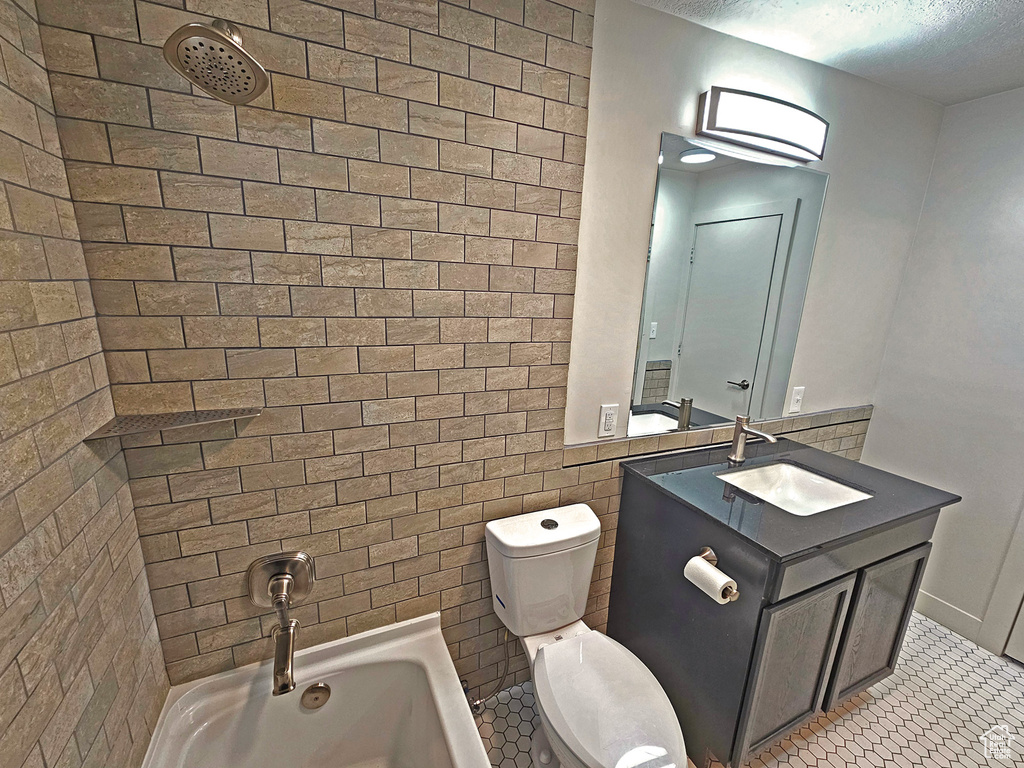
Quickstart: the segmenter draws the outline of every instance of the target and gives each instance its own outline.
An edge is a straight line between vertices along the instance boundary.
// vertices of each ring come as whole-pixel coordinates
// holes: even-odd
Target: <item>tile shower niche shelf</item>
[[[253,407],[153,414],[126,415],[116,416],[86,438],[86,441],[198,425],[251,418],[262,414],[262,408]]]

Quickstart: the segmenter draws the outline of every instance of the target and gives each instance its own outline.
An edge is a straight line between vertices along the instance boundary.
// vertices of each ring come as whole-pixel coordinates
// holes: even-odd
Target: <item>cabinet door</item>
[[[799,725],[820,708],[856,580],[855,573],[764,609],[762,613],[744,707],[734,745],[731,764],[738,767],[746,755]]]
[[[848,619],[835,664],[835,669],[824,704],[826,711],[847,697],[863,690],[892,673],[895,667],[931,547],[929,542],[868,567],[860,571]]]

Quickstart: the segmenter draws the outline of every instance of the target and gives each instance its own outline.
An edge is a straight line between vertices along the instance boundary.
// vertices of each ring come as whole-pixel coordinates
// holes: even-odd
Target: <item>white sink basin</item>
[[[637,414],[630,412],[627,425],[627,437],[633,437],[665,433],[677,429],[679,420],[656,412]]]
[[[808,516],[859,501],[871,498],[872,494],[866,493],[792,464],[784,463],[775,463],[719,474],[719,478],[755,497],[797,516]]]

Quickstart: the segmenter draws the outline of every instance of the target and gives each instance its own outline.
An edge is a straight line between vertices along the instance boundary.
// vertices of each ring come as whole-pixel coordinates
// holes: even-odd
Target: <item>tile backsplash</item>
[[[271,656],[268,636],[276,618],[253,608],[245,596],[244,569],[256,556],[285,549],[304,549],[315,557],[318,580],[312,602],[294,611],[302,623],[301,644],[309,645],[440,609],[445,633],[458,671],[474,687],[492,683],[502,671],[501,626],[493,613],[483,543],[483,523],[493,518],[577,502],[589,503],[601,520],[602,534],[585,621],[599,630],[605,625],[620,488],[620,461],[673,449],[694,449],[729,440],[731,426],[527,453],[517,473],[494,477],[486,472],[495,462],[483,460],[484,478],[463,479],[479,462],[447,463],[425,473],[417,468],[324,481],[307,476],[303,484],[269,487],[273,481],[259,478],[266,464],[222,467],[218,455],[228,455],[234,465],[247,450],[260,450],[259,418],[247,425],[243,422],[169,430],[149,445],[125,450],[171,680],[192,678]],[[858,460],[871,415],[870,406],[762,422],[758,425],[781,436]],[[511,646],[513,679],[528,679],[527,663],[517,643]],[[376,460],[377,451],[363,452],[363,467]],[[416,490],[423,476],[430,479],[428,487]]]
[[[672,365],[671,360],[650,360],[646,362],[641,397],[641,404],[658,404],[668,399]]]
[[[501,668],[500,625],[491,608],[482,528],[489,519],[575,502],[588,502],[601,519],[602,535],[586,621],[604,627],[623,457],[721,442],[728,427],[563,448],[562,437],[586,128],[593,4],[588,0],[469,0],[465,3],[400,0],[181,2],[38,0],[39,27],[27,11],[0,0],[3,58],[0,130],[0,265],[7,304],[0,349],[6,404],[0,437],[4,547],[0,585],[6,611],[22,610],[23,636],[84,640],[65,656],[36,639],[9,653],[28,700],[14,753],[0,747],[0,767],[52,764],[57,742],[91,765],[138,765],[169,680],[180,683],[270,656],[272,616],[252,607],[245,593],[244,570],[255,557],[270,552],[302,548],[315,557],[318,582],[312,600],[294,610],[304,646],[438,610],[457,670],[473,689],[495,681]],[[271,71],[271,88],[249,106],[232,107],[202,96],[164,64],[159,47],[176,27],[217,12],[240,26],[246,47]],[[82,443],[109,416],[256,406],[265,410],[255,418]],[[776,432],[858,459],[870,407],[768,422]],[[526,679],[526,661],[516,648],[515,678]]]
[[[123,455],[118,443],[86,444],[81,440],[114,413],[84,257],[68,188],[34,4],[0,0],[0,619],[4,630],[0,642],[0,768],[45,766],[135,766],[140,764],[168,688]]]

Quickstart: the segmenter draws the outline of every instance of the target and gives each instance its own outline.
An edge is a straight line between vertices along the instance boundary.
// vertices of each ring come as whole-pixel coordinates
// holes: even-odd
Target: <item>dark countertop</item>
[[[781,461],[795,464],[872,494],[871,498],[802,518],[737,490],[732,500],[724,500],[725,482],[716,475],[729,470],[727,461],[728,447],[713,448],[627,462],[621,464],[628,474],[656,486],[666,493],[731,528],[776,560],[787,560],[861,536],[877,528],[887,527],[927,511],[959,502],[962,497],[869,466],[782,438],[776,444],[747,442],[747,459],[741,469]]]

